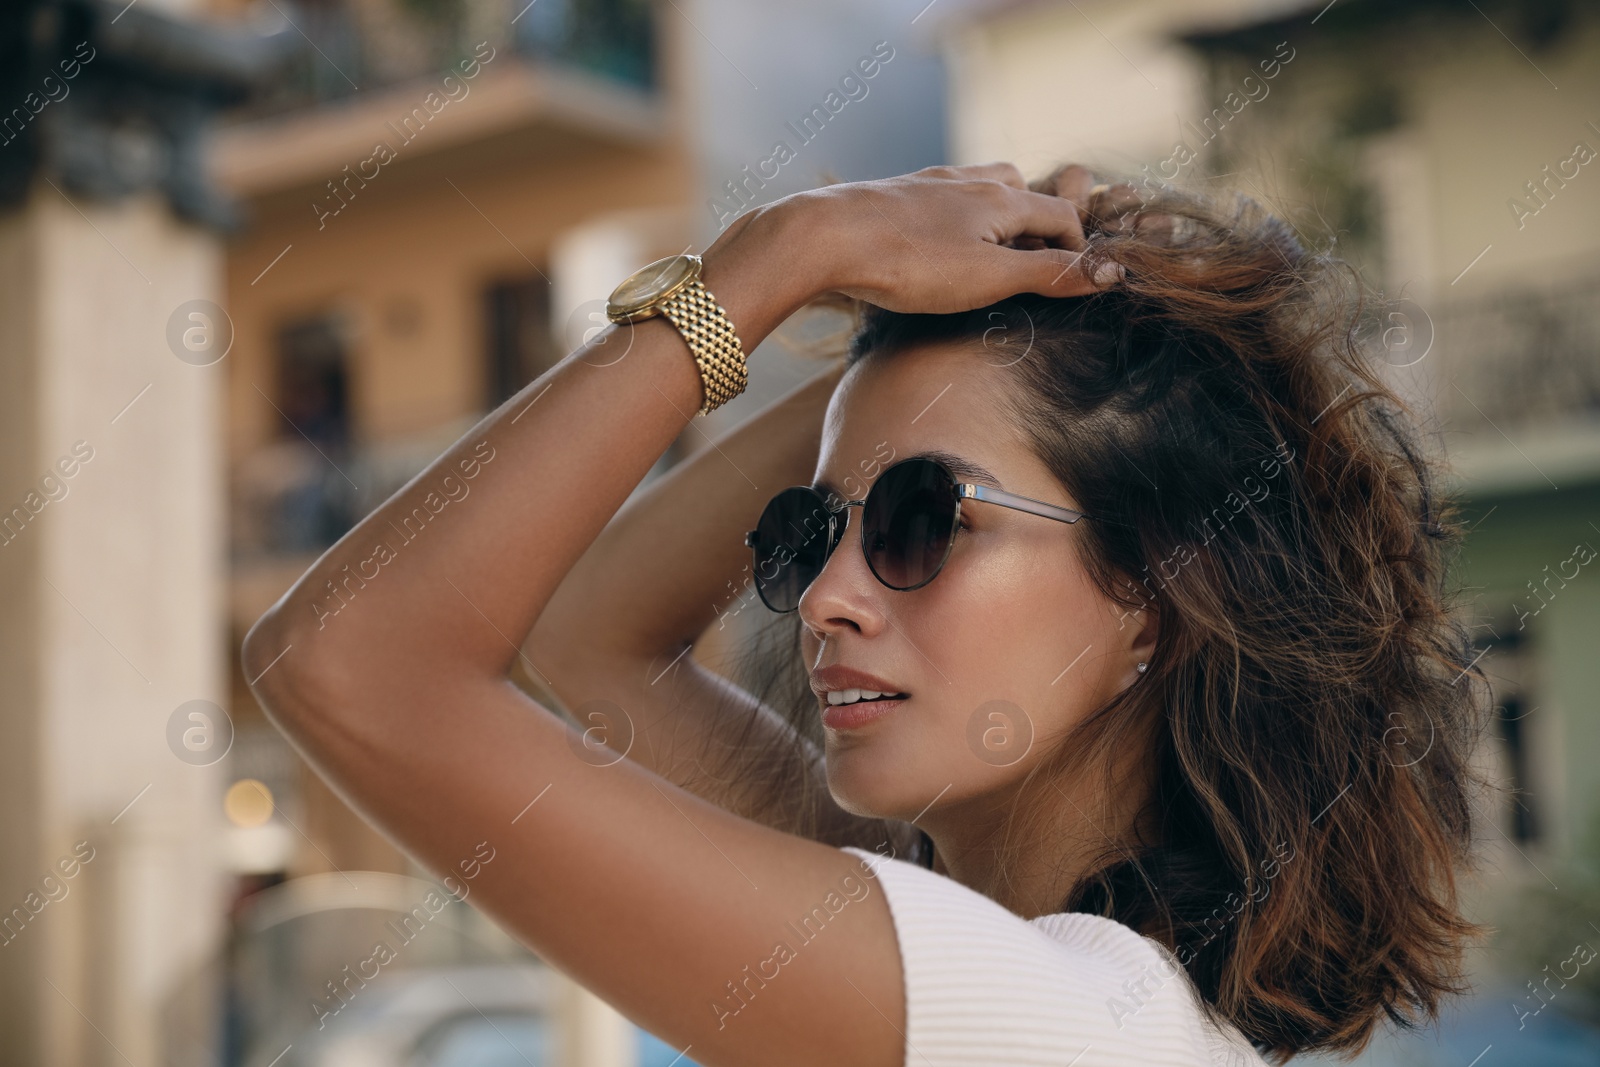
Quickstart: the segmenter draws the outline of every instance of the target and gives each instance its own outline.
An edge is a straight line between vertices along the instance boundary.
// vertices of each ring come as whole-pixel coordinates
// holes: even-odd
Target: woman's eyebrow
[[[921,451],[894,461],[898,463],[906,459],[918,458],[934,460],[943,464],[961,481],[986,484],[995,488],[1002,488],[999,479],[983,465],[950,452],[935,449]],[[827,478],[823,478],[814,482],[811,487],[821,493],[843,497]]]
[[[986,483],[997,489],[1001,487],[999,478],[978,462],[947,452],[934,450],[916,454],[916,458],[928,458],[941,462],[956,475],[958,480],[977,483]]]

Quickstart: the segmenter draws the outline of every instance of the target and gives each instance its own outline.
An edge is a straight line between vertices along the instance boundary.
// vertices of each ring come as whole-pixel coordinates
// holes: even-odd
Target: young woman
[[[1347,267],[1309,252],[1254,203],[1103,184],[1073,165],[1029,185],[1013,165],[995,162],[822,187],[746,213],[694,263],[674,257],[618,288],[612,327],[508,401],[327,552],[247,635],[242,664],[266,712],[344,800],[442,877],[474,876],[471,899],[550,962],[704,1065],[1228,1064],[1363,1047],[1380,1021],[1426,1022],[1463,978],[1454,875],[1469,853],[1470,748],[1482,723],[1481,679],[1444,587],[1448,549],[1458,537],[1401,406],[1365,361]],[[831,293],[866,307],[848,356],[623,503],[692,417],[743,388],[743,355],[799,308]],[[686,656],[690,643],[751,601],[736,595],[746,579],[796,640],[783,653],[806,674],[804,706],[765,702]],[[577,729],[509,680],[515,668],[560,697]]]

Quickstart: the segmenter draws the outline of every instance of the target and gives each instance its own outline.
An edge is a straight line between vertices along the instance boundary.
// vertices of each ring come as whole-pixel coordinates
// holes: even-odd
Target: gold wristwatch
[[[662,258],[639,269],[618,285],[609,298],[606,310],[608,319],[615,323],[632,323],[660,314],[672,322],[689,346],[700,372],[705,399],[698,413],[703,416],[744,391],[748,383],[746,356],[730,320],[701,281],[702,261],[698,255],[682,254]]]

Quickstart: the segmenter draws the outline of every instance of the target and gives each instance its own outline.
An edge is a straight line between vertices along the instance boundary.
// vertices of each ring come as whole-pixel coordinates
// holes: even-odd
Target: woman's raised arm
[[[905,847],[907,826],[847,813],[828,793],[822,752],[777,712],[685,652],[702,633],[730,624],[742,613],[768,614],[745,583],[750,576],[750,551],[742,541],[768,499],[786,486],[809,483],[815,468],[824,413],[844,368],[835,362],[757,412],[632,498],[568,574],[524,644],[523,670],[551,688],[587,731],[656,773],[737,814],[827,843],[873,848],[890,836]]]
[[[850,855],[725,812],[627,759],[601,767],[581,757],[577,732],[511,684],[507,670],[557,585],[697,409],[703,393],[689,349],[667,320],[638,322],[627,357],[603,367],[581,348],[505,403],[333,546],[253,627],[244,644],[242,666],[267,714],[339,796],[441,877],[472,869],[471,899],[528,945],[641,1024],[708,1064],[901,1064],[904,1052],[901,968],[889,914],[878,892],[837,915],[841,936],[817,939],[735,1018],[717,1008],[746,967],[768,959],[791,919],[807,913],[859,869]],[[809,299],[834,288],[903,310],[950,311],[982,306],[1019,290],[1064,296],[1093,290],[1067,250],[1005,248],[1019,234],[1063,239],[1080,225],[1071,202],[1025,189],[1015,167],[938,168],[884,181],[824,187],[758,210],[706,250],[703,282],[725,308],[747,351]],[[493,863],[481,864],[480,842],[493,849]]]

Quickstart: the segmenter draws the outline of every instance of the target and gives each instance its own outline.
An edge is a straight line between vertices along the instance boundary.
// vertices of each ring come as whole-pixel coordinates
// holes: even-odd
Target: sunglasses
[[[883,470],[863,500],[847,500],[834,507],[819,491],[807,486],[790,487],[777,494],[765,507],[755,529],[746,533],[745,542],[753,550],[755,585],[762,602],[775,613],[795,611],[804,592],[817,577],[846,532],[850,507],[862,507],[860,534],[863,553],[875,578],[891,590],[910,591],[928,584],[940,573],[951,553],[964,499],[987,502],[1072,524],[1087,514],[987,486],[960,482],[941,461],[915,456]]]

